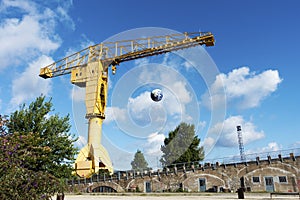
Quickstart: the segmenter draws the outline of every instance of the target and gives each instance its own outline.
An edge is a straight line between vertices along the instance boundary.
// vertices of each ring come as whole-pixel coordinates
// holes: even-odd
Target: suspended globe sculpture
[[[163,97],[162,91],[159,89],[154,89],[153,91],[152,89],[151,95],[151,99],[156,102],[161,101]]]

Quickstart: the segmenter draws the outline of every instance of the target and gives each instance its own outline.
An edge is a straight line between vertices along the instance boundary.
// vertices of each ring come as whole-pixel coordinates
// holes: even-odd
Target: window
[[[279,176],[279,182],[282,183],[287,183],[287,179],[286,176]]]
[[[252,182],[255,183],[260,183],[260,177],[256,176],[255,176],[253,177],[252,178]]]

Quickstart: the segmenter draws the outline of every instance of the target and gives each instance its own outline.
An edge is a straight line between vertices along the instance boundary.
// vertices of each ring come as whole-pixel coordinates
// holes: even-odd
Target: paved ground
[[[175,200],[197,200],[201,199],[210,200],[219,200],[238,199],[238,197],[237,193],[231,193],[221,194],[223,193],[213,194],[209,193],[205,194],[165,194],[159,195],[161,194],[142,194],[134,195],[130,194],[126,193],[128,194],[108,195],[95,194],[73,195],[67,195],[65,196],[65,200],[116,200]],[[270,199],[270,195],[266,193],[245,193],[244,197],[246,198],[244,199],[261,200],[265,200]],[[281,199],[299,199],[299,196],[276,196],[278,197],[274,197],[272,198],[278,200]],[[55,199],[57,198],[52,198]]]

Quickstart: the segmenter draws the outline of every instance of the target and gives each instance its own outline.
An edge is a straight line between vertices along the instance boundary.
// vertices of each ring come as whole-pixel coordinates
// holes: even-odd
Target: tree
[[[199,161],[204,159],[204,151],[203,147],[199,147],[200,141],[200,140],[196,134],[195,136],[195,130],[194,125],[192,125],[182,122],[181,124],[176,127],[174,131],[169,132],[168,138],[167,136],[164,141],[164,145],[161,146],[161,150],[163,154],[160,160],[163,165],[167,166],[171,165],[175,163],[179,163]]]
[[[61,117],[57,114],[52,114],[52,106],[51,99],[45,103],[45,96],[40,96],[27,107],[23,105],[16,111],[11,114],[9,118],[0,117],[0,182],[4,184],[0,188],[0,199],[40,199],[47,198],[56,192],[60,192],[62,179],[71,177],[72,168],[71,164],[74,160],[78,150],[74,147],[75,137],[69,133],[70,127],[69,120],[69,116]]]
[[[132,169],[135,170],[142,169],[146,169],[148,168],[148,164],[144,157],[143,153],[139,150],[138,149],[134,156],[134,160],[131,163]]]

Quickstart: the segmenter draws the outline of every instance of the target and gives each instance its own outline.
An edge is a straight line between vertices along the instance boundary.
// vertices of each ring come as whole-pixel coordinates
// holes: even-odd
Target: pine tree
[[[195,136],[195,130],[194,125],[190,125],[184,122],[180,124],[180,125],[176,127],[174,131],[169,132],[168,138],[167,136],[164,141],[164,145],[161,146],[161,150],[163,154],[160,160],[161,162],[164,166],[168,166],[172,164],[179,163],[199,161],[204,159],[204,151],[203,147],[199,147],[200,141],[200,140],[196,134]]]
[[[143,154],[140,150],[137,150],[137,151],[134,156],[134,160],[131,163],[132,169],[135,170],[142,169],[146,169],[148,168],[148,164]]]

